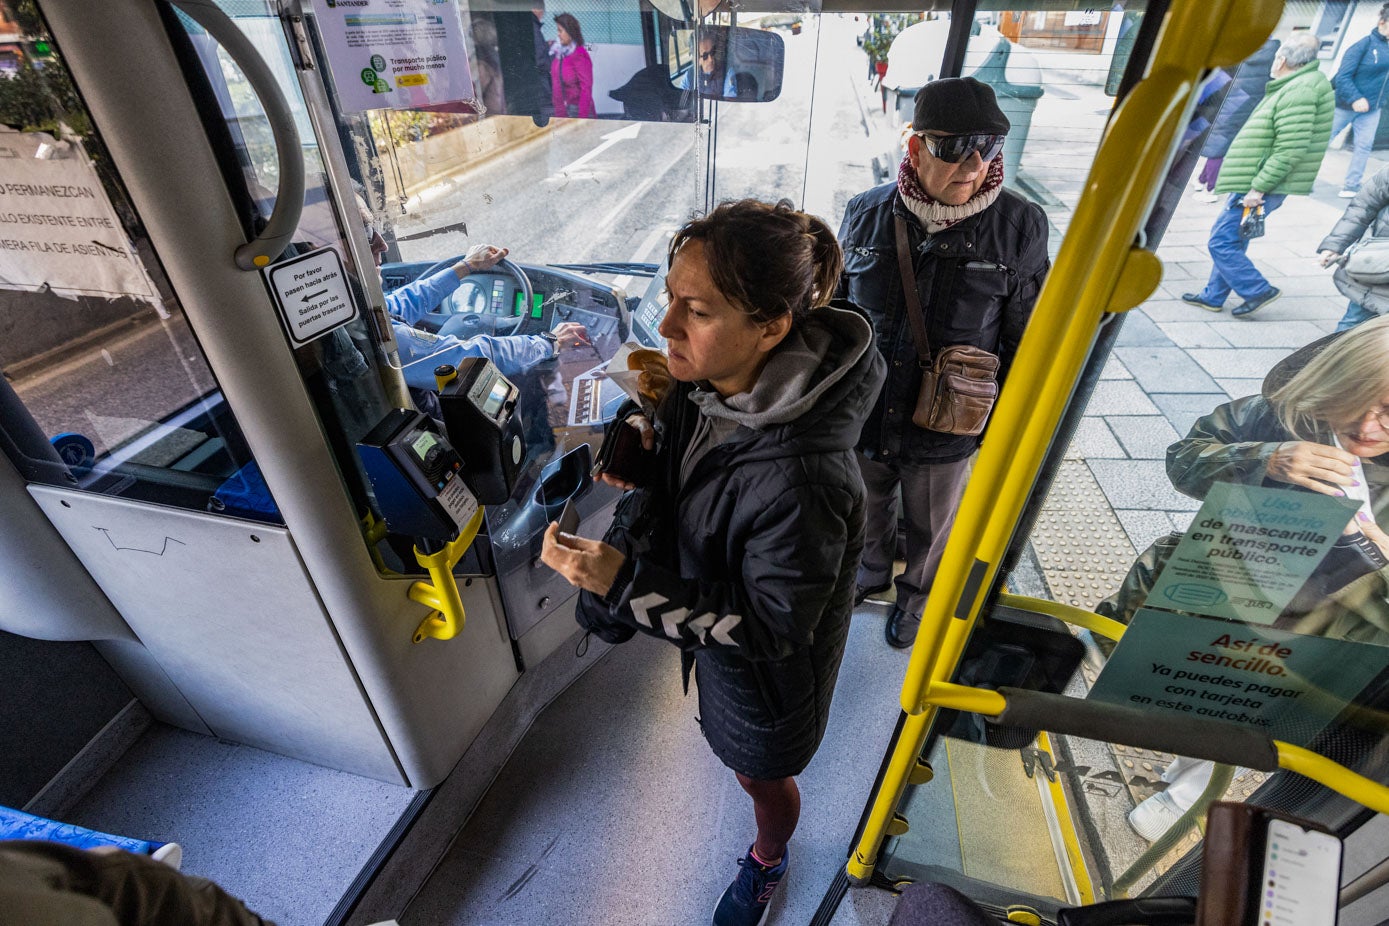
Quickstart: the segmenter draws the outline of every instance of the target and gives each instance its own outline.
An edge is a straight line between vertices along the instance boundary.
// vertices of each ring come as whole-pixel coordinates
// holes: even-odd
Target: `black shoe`
[[[911,613],[899,607],[894,607],[888,619],[885,629],[885,636],[889,645],[895,648],[902,649],[911,647],[916,637],[920,621],[920,615]]]
[[[1200,298],[1200,293],[1183,293],[1181,296],[1182,301],[1202,308],[1214,312],[1221,312],[1224,306],[1212,304]]]
[[[889,580],[880,585],[869,587],[861,585],[856,585],[854,602],[855,606],[861,605],[868,597],[879,594],[886,591],[892,587],[892,582],[889,578]]]
[[[1278,298],[1281,294],[1281,290],[1276,287],[1271,287],[1266,293],[1258,297],[1247,300],[1232,310],[1231,314],[1235,317],[1243,317],[1251,314]]]

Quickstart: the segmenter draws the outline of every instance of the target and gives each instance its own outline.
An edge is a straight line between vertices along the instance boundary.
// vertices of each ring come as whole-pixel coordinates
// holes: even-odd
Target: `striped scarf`
[[[950,205],[939,203],[927,194],[910,162],[909,156],[905,156],[899,166],[898,179],[898,190],[906,206],[922,223],[927,233],[934,234],[984,210],[994,202],[1001,191],[1004,176],[1003,155],[1001,151],[989,164],[983,185],[969,200],[960,205]]]

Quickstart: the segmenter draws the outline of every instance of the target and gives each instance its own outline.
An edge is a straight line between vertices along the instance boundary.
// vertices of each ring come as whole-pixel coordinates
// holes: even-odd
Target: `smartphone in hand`
[[[572,498],[566,501],[558,519],[559,531],[566,534],[575,535],[579,526],[580,520],[579,514]]]

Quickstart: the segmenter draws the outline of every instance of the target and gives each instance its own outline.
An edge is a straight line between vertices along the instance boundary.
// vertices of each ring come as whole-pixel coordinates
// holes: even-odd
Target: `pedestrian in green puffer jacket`
[[[1282,292],[1266,280],[1246,255],[1249,240],[1239,233],[1244,212],[1262,207],[1265,217],[1281,206],[1286,196],[1310,194],[1326,150],[1335,110],[1335,92],[1328,78],[1319,71],[1317,56],[1320,40],[1310,32],[1298,32],[1284,42],[1276,54],[1267,93],[1232,142],[1218,175],[1215,192],[1231,194],[1212,227],[1207,246],[1214,265],[1208,282],[1202,292],[1182,294],[1183,301],[1219,313],[1232,290],[1245,300],[1231,311],[1235,317],[1246,317],[1274,300]]]

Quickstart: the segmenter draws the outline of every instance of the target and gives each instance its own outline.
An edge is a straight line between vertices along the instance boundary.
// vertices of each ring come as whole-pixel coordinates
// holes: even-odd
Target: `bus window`
[[[325,422],[349,490],[363,516],[371,509],[370,495],[354,446],[391,407],[382,388],[378,339],[362,311],[345,324],[302,344],[294,340],[296,356],[310,394]],[[202,74],[191,74],[217,102],[219,111],[203,113],[212,126],[209,137],[226,139],[239,176],[227,177],[228,188],[244,200],[249,232],[260,227],[272,215],[281,172],[268,119],[247,78],[225,48],[195,22],[179,12],[178,20]],[[289,248],[280,261],[329,247],[337,253],[345,270],[346,283],[362,305],[369,301],[375,284],[376,268],[359,268],[335,209],[325,162],[285,44],[280,22],[269,4],[238,6],[233,21],[250,40],[275,77],[285,97],[299,137],[306,177],[303,208]],[[243,503],[264,504],[264,482],[256,467],[249,467],[243,475],[248,483]]]
[[[1012,569],[991,613],[1004,614],[1025,595],[1095,612],[1125,625],[1119,643],[1084,630],[1088,656],[1066,694],[1155,712],[1245,725],[1382,779],[1379,734],[1356,719],[1382,709],[1389,622],[1384,454],[1389,448],[1389,384],[1382,375],[1387,322],[1362,315],[1338,260],[1378,219],[1354,208],[1354,142],[1351,109],[1339,116],[1331,80],[1377,24],[1380,3],[1352,3],[1331,8],[1289,3],[1274,34],[1243,61],[1204,74],[1139,242],[1164,262],[1163,281],[1141,306],[1103,319],[1086,369],[1004,567]],[[996,731],[956,723],[930,752],[937,782],[911,791],[900,810],[914,823],[958,812],[957,833],[926,826],[892,842],[881,868],[891,877],[914,877],[932,864],[1063,903],[1153,893],[1195,895],[1205,807],[1213,800],[1268,802],[1340,826],[1356,809],[1303,779],[1073,736],[1042,737],[1017,750],[990,746]],[[1145,4],[1098,12],[1061,8],[978,12],[962,70],[992,84],[1014,127],[1003,150],[1017,190],[1040,204],[1063,233],[1084,191],[1129,50],[1150,23]],[[1261,205],[1245,199],[1258,188],[1238,163],[1254,143],[1275,133],[1276,93],[1301,80],[1318,103],[1298,152],[1299,170],[1272,180]],[[1238,227],[1263,205],[1263,234],[1241,238]],[[1334,469],[1309,477],[1301,464],[1323,459]],[[1365,184],[1384,162],[1370,156]],[[1341,142],[1330,138],[1338,125],[1352,134]]]
[[[248,488],[253,458],[121,184],[120,177],[67,72],[61,55],[30,5],[0,3],[0,20],[16,23],[30,40],[14,47],[13,67],[0,83],[0,157],[4,157],[6,183],[0,187],[0,328],[6,332],[0,347],[0,435],[13,464],[29,479],[41,483],[278,523],[279,514],[262,480]]]

